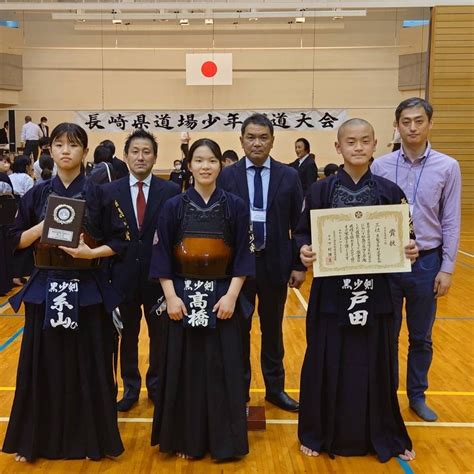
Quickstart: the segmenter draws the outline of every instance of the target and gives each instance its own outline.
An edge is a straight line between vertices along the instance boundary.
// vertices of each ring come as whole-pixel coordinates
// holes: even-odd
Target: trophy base
[[[261,431],[266,430],[266,426],[265,407],[263,406],[249,406],[248,409],[247,425],[249,431]]]

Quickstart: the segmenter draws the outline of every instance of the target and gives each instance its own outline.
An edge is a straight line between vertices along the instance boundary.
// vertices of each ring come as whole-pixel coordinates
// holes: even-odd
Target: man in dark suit
[[[49,138],[49,127],[47,124],[48,120],[47,117],[43,116],[42,118],[41,116],[40,122],[38,125],[40,128],[44,138]]]
[[[298,411],[298,403],[287,395],[284,389],[285,374],[283,364],[284,350],[282,330],[282,324],[288,286],[296,288],[300,287],[305,277],[304,268],[299,259],[291,234],[296,227],[302,208],[303,195],[297,172],[269,156],[274,141],[273,126],[267,117],[261,114],[254,114],[243,122],[240,140],[246,156],[232,166],[223,169],[218,182],[220,187],[241,197],[249,205],[255,240],[256,256],[256,278],[247,280],[243,289],[244,295],[253,303],[258,295],[258,310],[262,335],[261,346],[261,365],[266,387],[266,400],[283,409],[290,411]],[[250,342],[251,318],[242,322],[247,391],[249,391],[251,374],[250,361]]]
[[[310,144],[308,140],[304,138],[299,138],[295,143],[295,151],[298,159],[288,165],[290,166],[298,171],[304,195],[309,188],[318,178],[318,171],[314,155],[310,151]]]
[[[138,401],[141,384],[141,378],[138,368],[138,338],[142,313],[142,304],[148,327],[150,341],[149,348],[149,366],[146,376],[146,384],[149,398],[154,401],[158,390],[157,338],[159,320],[156,314],[149,314],[161,291],[159,284],[148,281],[149,268],[154,240],[157,220],[161,209],[166,200],[180,192],[175,184],[153,176],[152,169],[156,162],[158,145],[153,135],[143,130],[136,130],[127,138],[124,149],[124,155],[130,169],[130,175],[102,186],[103,201],[111,200],[117,202],[129,226],[130,242],[125,255],[112,266],[112,284],[124,297],[124,301],[119,307],[123,324],[120,352],[121,375],[124,383],[124,395],[117,405],[118,411],[128,411]]]
[[[4,150],[8,151],[9,149],[9,139],[8,126],[9,124],[7,120],[4,124],[2,129],[0,129],[0,153]]]
[[[104,140],[99,144],[108,148],[109,148],[112,154],[112,165],[114,173],[115,179],[119,179],[129,175],[129,171],[127,166],[125,162],[119,159],[115,154],[116,149],[114,143],[110,140],[106,139],[108,140]]]

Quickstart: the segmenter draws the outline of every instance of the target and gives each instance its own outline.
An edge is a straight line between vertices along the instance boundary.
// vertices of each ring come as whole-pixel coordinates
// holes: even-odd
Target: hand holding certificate
[[[317,257],[313,265],[313,273],[315,277],[355,274],[406,272],[411,271],[411,262],[405,255],[405,248],[409,242],[409,211],[407,203],[396,205],[372,206],[311,210],[311,222],[312,248]]]

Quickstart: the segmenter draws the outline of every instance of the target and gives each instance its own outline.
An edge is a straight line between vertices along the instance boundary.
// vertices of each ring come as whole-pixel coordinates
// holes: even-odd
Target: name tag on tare
[[[254,222],[266,222],[266,211],[264,210],[255,210],[251,209],[250,211],[251,215],[251,221]]]

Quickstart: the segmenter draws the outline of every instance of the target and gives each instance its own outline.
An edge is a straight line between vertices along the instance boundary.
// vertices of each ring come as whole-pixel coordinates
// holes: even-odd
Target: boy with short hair
[[[346,287],[352,276],[315,278],[312,285],[307,316],[307,348],[301,375],[299,420],[298,431],[302,452],[309,456],[317,456],[323,450],[331,456],[335,454],[351,456],[375,453],[381,462],[385,462],[395,455],[407,461],[414,459],[415,455],[399,409],[394,376],[392,308],[390,290],[385,274],[357,275],[357,279],[372,282],[367,305],[368,314],[367,323],[355,325],[347,313],[352,294]],[[392,182],[371,174],[369,164],[377,143],[372,126],[364,119],[347,120],[339,129],[335,145],[337,152],[343,156],[344,164],[337,174],[315,183],[311,186],[295,236],[303,265],[309,268],[318,257],[311,249],[310,209],[396,204],[407,202],[402,190]],[[405,255],[413,261],[418,252],[413,239],[405,249]]]

